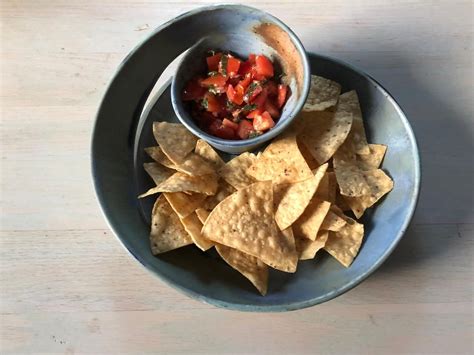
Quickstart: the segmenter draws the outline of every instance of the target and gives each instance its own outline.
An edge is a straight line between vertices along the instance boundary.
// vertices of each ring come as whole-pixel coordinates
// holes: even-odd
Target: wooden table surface
[[[422,191],[416,215],[402,242],[381,268],[358,287],[333,301],[301,311],[275,314],[252,314],[223,310],[189,299],[152,276],[130,257],[108,229],[95,200],[90,171],[89,148],[94,117],[108,82],[124,56],[158,25],[207,1],[26,1],[1,2],[1,241],[0,256],[1,326],[0,349],[2,353],[144,353],[148,352],[227,353],[473,353],[473,243],[474,227],[473,194],[473,5],[472,1],[248,1],[285,21],[300,37],[308,50],[336,57],[363,68],[385,86],[404,108],[417,136],[422,157]]]

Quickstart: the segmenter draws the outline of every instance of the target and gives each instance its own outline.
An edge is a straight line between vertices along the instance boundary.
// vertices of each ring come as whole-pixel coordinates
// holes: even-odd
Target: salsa
[[[187,102],[192,117],[204,131],[219,138],[236,140],[251,138],[262,134],[272,128],[281,115],[281,111],[289,95],[289,88],[276,77],[272,61],[264,55],[250,54],[247,60],[242,60],[228,53],[217,52],[211,51],[206,60],[208,72],[204,75],[199,75],[191,79],[186,85],[182,94],[183,101]]]

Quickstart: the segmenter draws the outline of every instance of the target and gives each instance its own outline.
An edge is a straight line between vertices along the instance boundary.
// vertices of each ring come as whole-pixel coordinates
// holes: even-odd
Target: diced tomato
[[[227,76],[232,77],[236,76],[238,74],[241,61],[233,57],[229,56],[227,62]]]
[[[238,105],[240,105],[243,103],[244,91],[243,87],[239,85],[237,85],[235,89],[234,89],[232,85],[229,84],[226,93],[229,100],[234,103]]]
[[[246,76],[247,74],[251,74],[252,70],[253,64],[248,61],[242,62],[239,68],[239,74],[243,76]]]
[[[262,111],[265,109],[265,103],[267,99],[267,95],[266,91],[262,91],[255,99],[252,103],[258,106],[256,107]]]
[[[253,121],[253,126],[256,131],[265,131],[273,127],[274,127],[275,124],[270,114],[266,111],[260,115],[256,115]]]
[[[251,82],[252,80],[252,79],[250,74],[246,75],[245,74],[245,78],[239,82],[239,86],[240,84],[245,91]]]
[[[278,87],[276,83],[274,81],[270,80],[268,81],[267,81],[264,87],[264,88],[267,92],[269,97],[276,97],[278,94]]]
[[[235,131],[231,128],[223,125],[221,120],[217,119],[211,123],[211,124],[208,129],[208,132],[212,135],[225,139],[235,139],[236,137]]]
[[[221,105],[217,97],[213,94],[209,92],[208,92],[204,95],[203,102],[203,106],[207,111],[213,113],[213,114],[217,114],[222,111],[221,110]]]
[[[237,136],[241,139],[246,139],[249,137],[250,133],[254,131],[252,123],[247,120],[241,120],[238,125],[237,134]]]
[[[256,55],[251,53],[252,54],[249,54],[248,58],[248,62],[253,65],[256,63]]]
[[[288,89],[287,85],[281,84],[279,85],[278,86],[278,97],[277,102],[278,108],[282,108],[286,100],[287,93]]]
[[[182,95],[182,99],[185,101],[196,100],[202,99],[207,90],[199,85],[198,79],[197,81],[193,79],[187,83]]]
[[[256,109],[252,111],[245,117],[252,119],[255,118],[256,115],[260,115],[261,114],[261,110],[257,109]]]
[[[227,79],[223,76],[221,74],[218,74],[211,76],[203,80],[201,80],[200,85],[204,87],[210,87],[214,86],[217,87],[224,87],[226,83]]]
[[[257,73],[264,76],[268,78],[273,76],[274,74],[272,62],[265,56],[263,55],[257,55],[255,60]]]
[[[252,82],[248,87],[246,92],[244,96],[244,101],[248,102],[246,103],[251,103],[262,91],[263,90],[262,87],[259,83],[255,82]]]
[[[210,72],[217,71],[219,62],[222,56],[222,53],[216,53],[215,55],[207,57],[206,59],[209,73]]]
[[[223,124],[224,126],[232,128],[234,131],[238,129],[239,125],[236,123],[226,118],[223,119]]]
[[[270,114],[272,118],[279,118],[280,116],[280,112],[276,106],[269,100],[267,100],[264,107],[266,112],[267,111]]]

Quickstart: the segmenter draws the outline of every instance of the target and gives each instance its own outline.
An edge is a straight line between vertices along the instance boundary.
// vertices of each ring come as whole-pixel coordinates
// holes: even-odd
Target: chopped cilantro
[[[219,74],[217,71],[212,71],[208,73],[208,76],[215,76]]]
[[[228,56],[224,54],[223,54],[220,61],[219,65],[220,71],[223,76],[227,76],[227,70]]]
[[[252,111],[256,109],[257,109],[257,105],[255,104],[249,104],[245,105],[242,109],[242,111]]]
[[[254,138],[259,136],[263,133],[257,131],[254,131],[250,132],[248,139],[249,138]]]
[[[203,99],[201,103],[202,107],[207,110],[208,108],[208,101],[207,99]]]

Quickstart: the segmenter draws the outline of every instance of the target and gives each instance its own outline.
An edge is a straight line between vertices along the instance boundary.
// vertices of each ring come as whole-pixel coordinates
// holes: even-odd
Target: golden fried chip
[[[315,196],[322,200],[328,201],[334,204],[336,197],[337,183],[336,178],[334,172],[326,171],[321,181],[315,194]]]
[[[173,209],[178,215],[180,218],[184,218],[192,213],[199,207],[202,205],[207,196],[202,194],[188,194],[181,192],[165,192],[164,195],[167,200]]]
[[[247,170],[254,162],[256,158],[254,154],[245,152],[226,163],[219,171],[219,175],[228,183],[236,189],[244,188],[251,184],[255,182],[254,178],[247,174]]]
[[[210,213],[211,212],[207,210],[202,208],[197,208],[195,212],[197,215],[202,224],[204,224],[208,217]]]
[[[345,142],[334,155],[333,163],[337,181],[341,195],[353,197],[367,195],[370,191],[370,187],[366,181],[365,172],[360,168],[356,159],[356,154],[351,150],[352,148],[350,142]]]
[[[148,147],[144,149],[147,154],[154,160],[160,164],[168,168],[176,170],[176,164],[175,164],[170,160],[168,158],[163,152],[159,146],[155,146],[151,147]]]
[[[268,181],[255,183],[232,194],[215,207],[207,219],[202,230],[202,235],[216,242],[257,257],[269,266],[288,272],[294,272],[297,267],[290,262],[293,252],[296,256],[293,239],[293,247],[289,239],[280,234],[274,220],[272,183]]]
[[[344,218],[347,223],[339,232],[329,232],[329,236],[324,247],[324,249],[346,267],[349,267],[359,251],[364,235],[364,226],[352,219],[344,215]]]
[[[201,231],[203,225],[199,219],[196,213],[193,213],[184,218],[181,219],[181,222],[193,241],[195,245],[199,247],[201,250],[205,251],[211,248],[214,244],[213,242],[206,238],[202,236]]]
[[[296,136],[283,136],[273,141],[264,151],[260,157],[247,171],[248,174],[260,181],[272,180],[275,184],[299,182],[311,178],[313,175],[309,167],[300,151],[296,140]]]
[[[359,218],[362,216],[366,209],[370,207],[376,203],[380,198],[392,190],[394,185],[392,179],[385,174],[380,168],[375,170],[365,171],[364,176],[370,188],[369,194],[357,197],[344,197],[345,200],[350,207],[356,217]]]
[[[182,164],[187,156],[195,147],[197,139],[185,126],[176,123],[160,122],[153,122],[153,133],[156,140],[164,154],[175,164]]]
[[[340,217],[335,213],[333,211],[329,210],[320,227],[321,230],[332,231],[336,232],[338,231],[347,223],[344,219]]]
[[[296,238],[306,238],[311,240],[315,240],[318,232],[323,221],[325,217],[329,210],[331,204],[327,201],[320,200],[314,196],[301,216],[296,221],[292,226]]]
[[[275,220],[280,230],[284,230],[294,223],[301,215],[303,213],[310,202],[320,182],[323,177],[328,165],[325,164],[318,168],[311,178],[295,183],[273,185],[275,213]]]
[[[365,170],[371,170],[379,168],[382,162],[386,152],[387,146],[379,144],[369,144],[370,153],[363,155],[357,155],[356,157],[357,163],[360,169]]]
[[[220,202],[230,195],[236,191],[236,189],[229,184],[224,180],[220,179],[218,183],[218,188],[215,195],[209,196],[206,199],[202,205],[202,209],[203,208],[210,211],[214,209]]]
[[[307,99],[303,108],[304,111],[322,111],[333,106],[337,104],[339,95],[341,91],[341,85],[336,82],[330,80],[325,78],[314,75],[311,75],[311,85],[309,94]]]
[[[365,130],[363,122],[361,110],[359,102],[358,96],[355,90],[353,90],[340,95],[337,110],[338,110],[352,114],[353,120],[351,130],[349,134],[348,140],[351,142],[353,151],[358,154],[369,154],[370,152],[369,146],[367,142]]]
[[[306,145],[302,143],[297,139],[298,145],[298,147],[303,157],[311,170],[313,170],[319,167],[320,165],[316,160],[311,154]]]
[[[195,153],[205,160],[208,163],[212,165],[215,171],[217,171],[225,165],[224,161],[221,158],[217,152],[205,141],[201,139],[198,139],[195,149]]]
[[[344,111],[340,111],[336,109],[336,112],[315,111],[301,112],[298,118],[302,127],[299,134],[300,141],[305,144],[309,151],[320,165],[328,161],[345,140],[350,131],[352,123],[352,114]]]
[[[192,240],[183,227],[179,219],[163,195],[159,196],[154,205],[152,212],[150,239],[152,253],[155,255],[179,248],[187,245],[192,244]]]
[[[315,240],[314,241],[306,238],[296,238],[296,246],[300,260],[305,260],[314,259],[318,251],[324,247],[326,242],[328,238],[328,231],[319,231]]]
[[[226,263],[246,277],[257,289],[263,296],[267,293],[268,281],[268,266],[257,258],[253,256],[223,245],[217,244],[216,249],[219,254]]]
[[[153,163],[144,163],[143,165],[144,169],[153,180],[157,186],[160,184],[171,176],[174,172],[171,170],[167,168],[156,163],[151,162]]]
[[[145,193],[139,196],[141,198],[159,192],[193,192],[208,195],[212,195],[216,193],[218,185],[217,184],[217,177],[214,175],[192,176],[179,172],[178,171],[158,186],[149,190]]]

